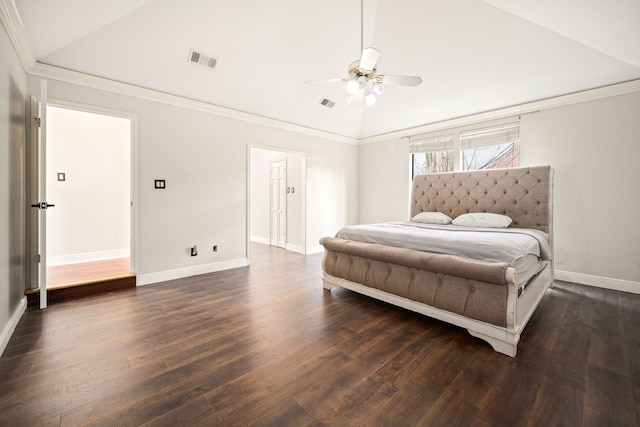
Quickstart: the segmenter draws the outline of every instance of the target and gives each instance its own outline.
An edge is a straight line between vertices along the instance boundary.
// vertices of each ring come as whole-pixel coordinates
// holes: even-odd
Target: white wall
[[[407,140],[397,139],[371,144],[361,145],[359,155],[360,163],[359,186],[359,223],[363,224],[390,221],[405,221],[409,219],[409,193],[411,185],[411,176],[409,150]]]
[[[550,164],[555,169],[555,208],[554,212],[556,268],[557,278],[587,284],[631,291],[640,293],[640,222],[635,219],[640,211],[640,169],[637,165],[640,154],[638,139],[640,132],[640,92],[554,108],[523,116],[521,122],[521,166]],[[360,172],[359,223],[367,223],[394,220],[405,220],[408,216],[410,167],[407,139],[397,139],[362,145],[360,149]]]
[[[130,119],[50,106],[47,111],[47,199],[56,206],[47,212],[47,264],[53,265],[129,256],[130,230]],[[65,173],[65,181],[58,181],[57,173]]]
[[[0,355],[3,351],[26,305],[24,297],[25,265],[24,253],[26,204],[25,191],[25,133],[26,77],[15,51],[3,27],[0,27],[0,97]]]
[[[187,108],[106,91],[52,79],[49,83],[49,98],[137,114],[138,120],[138,250],[138,283],[147,283],[247,264],[247,145],[269,146],[276,150],[307,153],[307,183],[308,197],[307,238],[311,245],[317,244],[320,237],[333,233],[342,225],[355,222],[357,218],[357,146],[309,135],[212,114],[204,110]],[[39,79],[30,75],[28,82],[29,93],[39,93]],[[154,179],[166,179],[166,189],[156,191],[153,187]],[[188,248],[198,244],[199,256],[190,258]],[[218,253],[211,251],[214,244],[218,245]]]
[[[521,156],[525,164],[551,164],[555,171],[555,208],[554,212],[556,269],[559,278],[580,282],[585,281],[600,284],[600,277],[620,280],[623,287],[626,281],[632,282],[640,293],[640,223],[637,219],[640,211],[640,168],[637,163],[640,158],[640,92],[538,112],[521,117]]]
[[[305,253],[305,238],[306,232],[304,227],[305,203],[305,190],[304,167],[305,159],[302,155],[252,147],[251,152],[250,216],[251,224],[251,240],[269,244],[270,234],[270,162],[287,159],[287,187],[293,187],[296,191],[287,194],[287,248],[298,252]]]

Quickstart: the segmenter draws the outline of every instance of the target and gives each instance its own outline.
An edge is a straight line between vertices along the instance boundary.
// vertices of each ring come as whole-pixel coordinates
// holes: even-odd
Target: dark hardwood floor
[[[28,308],[0,360],[0,426],[155,425],[177,426],[316,425],[361,426],[640,426],[640,296],[559,282],[549,291],[522,336],[516,359],[493,352],[489,345],[468,335],[466,331],[344,290],[324,291],[321,284],[320,255],[306,256],[254,244],[252,266],[56,304],[44,311]]]

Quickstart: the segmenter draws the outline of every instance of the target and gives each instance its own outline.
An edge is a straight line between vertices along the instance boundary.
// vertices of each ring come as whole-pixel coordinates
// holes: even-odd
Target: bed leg
[[[330,291],[333,288],[340,288],[340,286],[333,284],[332,283],[327,281],[328,280],[323,280],[323,288]]]
[[[338,283],[336,283],[340,280],[323,272],[323,288],[327,290],[331,290],[333,288],[342,288],[342,286]]]
[[[468,330],[469,334],[473,336],[481,339],[489,343],[495,351],[506,355],[511,357],[515,357],[517,352],[517,343],[512,343],[492,337],[486,335],[476,331]]]

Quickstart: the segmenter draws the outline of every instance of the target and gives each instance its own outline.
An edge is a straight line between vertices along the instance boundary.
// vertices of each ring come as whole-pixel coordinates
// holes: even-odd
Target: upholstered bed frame
[[[322,263],[324,289],[343,287],[369,296],[467,329],[469,333],[490,343],[495,350],[513,357],[516,353],[521,333],[548,288],[553,282],[553,258],[541,272],[519,294],[515,269],[504,263],[480,261],[454,256],[326,237],[319,240],[325,249]],[[443,212],[453,218],[468,212],[488,212],[507,215],[513,219],[511,227],[532,228],[548,233],[553,256],[553,218],[552,201],[553,171],[549,166],[422,175],[414,177],[410,213],[411,217],[423,211]]]

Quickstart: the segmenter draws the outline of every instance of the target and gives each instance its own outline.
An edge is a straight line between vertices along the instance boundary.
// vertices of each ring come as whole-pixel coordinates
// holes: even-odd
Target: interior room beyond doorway
[[[56,206],[47,212],[47,289],[53,289],[130,276],[131,272],[131,120],[125,118],[57,106],[50,104],[47,108],[47,197]]]
[[[287,250],[305,254],[306,250],[306,157],[302,154],[279,151],[266,148],[250,147],[250,213],[250,240],[253,242],[282,247]],[[271,167],[275,165],[286,165],[286,172],[279,168],[278,176],[274,178]],[[286,212],[285,219],[282,223],[279,211],[284,208]]]

